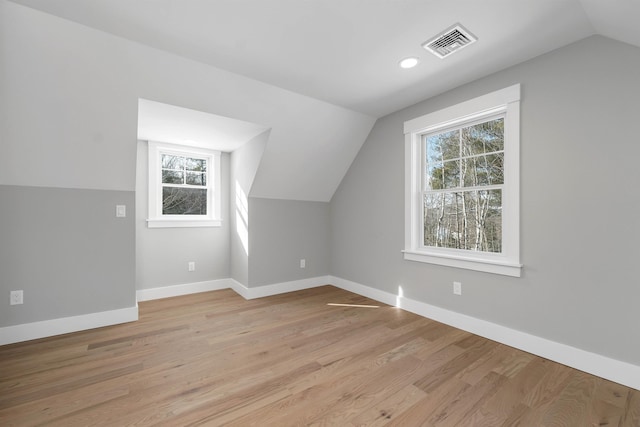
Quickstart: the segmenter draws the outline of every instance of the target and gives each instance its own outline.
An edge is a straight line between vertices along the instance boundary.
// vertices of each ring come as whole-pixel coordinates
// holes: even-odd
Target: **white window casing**
[[[520,184],[519,180],[520,94],[520,84],[511,86],[429,114],[404,122],[405,144],[405,247],[403,251],[405,260],[422,262],[511,276],[520,277],[522,266],[520,262],[519,197]],[[502,251],[497,253],[429,246],[424,245],[422,176],[424,167],[422,142],[425,135],[449,128],[496,116],[504,115],[504,183],[502,187]]]
[[[218,227],[222,225],[221,210],[221,186],[220,163],[221,153],[217,151],[181,145],[149,141],[148,160],[148,210],[147,227],[152,228],[198,227]],[[206,160],[207,164],[206,181],[206,192],[207,202],[206,215],[163,215],[162,198],[163,185],[162,180],[162,154],[186,157],[193,157]]]

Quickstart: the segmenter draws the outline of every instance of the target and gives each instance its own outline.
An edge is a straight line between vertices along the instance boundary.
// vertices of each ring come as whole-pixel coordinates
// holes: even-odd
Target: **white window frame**
[[[222,226],[221,209],[221,185],[220,162],[221,155],[219,151],[153,141],[149,141],[148,146],[148,210],[147,227],[152,228],[197,227],[218,227]],[[162,163],[161,159],[163,154],[202,158],[207,159],[207,215],[163,215],[162,210]]]
[[[520,95],[520,84],[511,86],[470,100],[405,122],[404,126],[405,140],[405,247],[403,251],[405,260],[422,262],[517,277],[521,276],[520,250],[519,197]],[[422,186],[423,172],[423,141],[425,135],[485,118],[494,117],[498,114],[504,114],[504,185],[502,195],[502,253],[494,253],[457,249],[424,246]]]

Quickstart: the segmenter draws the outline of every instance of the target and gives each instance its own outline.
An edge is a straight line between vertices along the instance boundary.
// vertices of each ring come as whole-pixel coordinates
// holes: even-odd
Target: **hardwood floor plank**
[[[469,414],[476,411],[482,404],[493,396],[496,392],[507,380],[507,378],[493,372],[489,372],[484,378],[474,385],[467,388],[461,393],[453,399],[447,402],[435,411],[427,422],[433,425],[455,425],[463,419]]]
[[[504,387],[500,388],[484,406],[487,411],[495,415],[500,419],[507,419],[516,407],[520,404],[531,389],[537,386],[549,365],[549,361],[539,358],[535,358],[527,365],[517,372],[518,374],[506,381]]]
[[[452,401],[471,386],[454,378],[452,380],[442,384],[430,393],[424,398],[405,410],[396,417],[391,419],[387,425],[395,427],[418,426],[428,426],[428,421],[438,409]]]
[[[327,286],[247,301],[228,289],[140,303],[140,321],[0,347],[0,426],[148,426],[152,425],[271,426],[310,425],[363,426],[568,426],[609,425],[640,427],[640,392],[572,369],[474,335],[331,286]]]
[[[105,381],[109,379],[116,378],[135,372],[141,371],[143,367],[141,363],[134,364],[115,369],[105,371],[105,372],[87,377],[75,378],[77,379],[69,378],[59,383],[18,394],[19,393],[6,394],[0,398],[0,409],[3,409],[48,397],[65,391],[77,389]]]
[[[474,362],[484,354],[496,345],[496,344],[487,340],[474,341],[474,344],[467,347],[466,350],[463,346],[463,352],[459,355],[448,361],[436,370],[430,373],[424,377],[414,382],[414,385],[428,393],[460,372],[468,365]],[[460,347],[460,343],[455,343],[456,347]]]
[[[426,393],[413,385],[410,384],[378,401],[373,405],[351,419],[348,425],[352,426],[369,427],[376,427],[385,425],[409,408],[426,397]]]
[[[624,411],[621,418],[620,425],[622,427],[640,427],[640,391],[630,389],[628,395]]]
[[[129,388],[125,385],[119,385],[113,389],[100,383],[77,389],[51,395],[47,397],[9,408],[4,410],[0,410],[0,419],[14,420],[16,425],[43,425],[50,424],[75,412],[88,408],[92,408],[102,403],[108,402],[114,399],[127,396],[129,393]]]
[[[563,426],[586,425],[587,417],[596,387],[601,379],[579,371],[577,371],[572,374],[570,381],[550,406],[543,419],[541,425],[546,426]]]

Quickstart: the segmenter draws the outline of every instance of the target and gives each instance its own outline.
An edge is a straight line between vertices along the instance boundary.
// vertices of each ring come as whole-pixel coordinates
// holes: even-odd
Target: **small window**
[[[519,241],[519,84],[416,119],[405,123],[407,175],[405,259],[520,277]]]
[[[220,209],[220,152],[201,149],[154,142],[149,142],[149,213],[148,224],[149,228],[160,227],[188,227],[221,226]]]

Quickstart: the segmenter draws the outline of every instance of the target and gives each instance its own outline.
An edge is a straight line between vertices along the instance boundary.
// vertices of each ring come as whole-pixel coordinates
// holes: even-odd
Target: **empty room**
[[[443,2],[421,0],[0,0],[0,426],[299,426],[640,426],[640,286],[636,264],[640,259],[640,139],[636,122],[640,117],[640,2],[636,0],[503,0]]]

